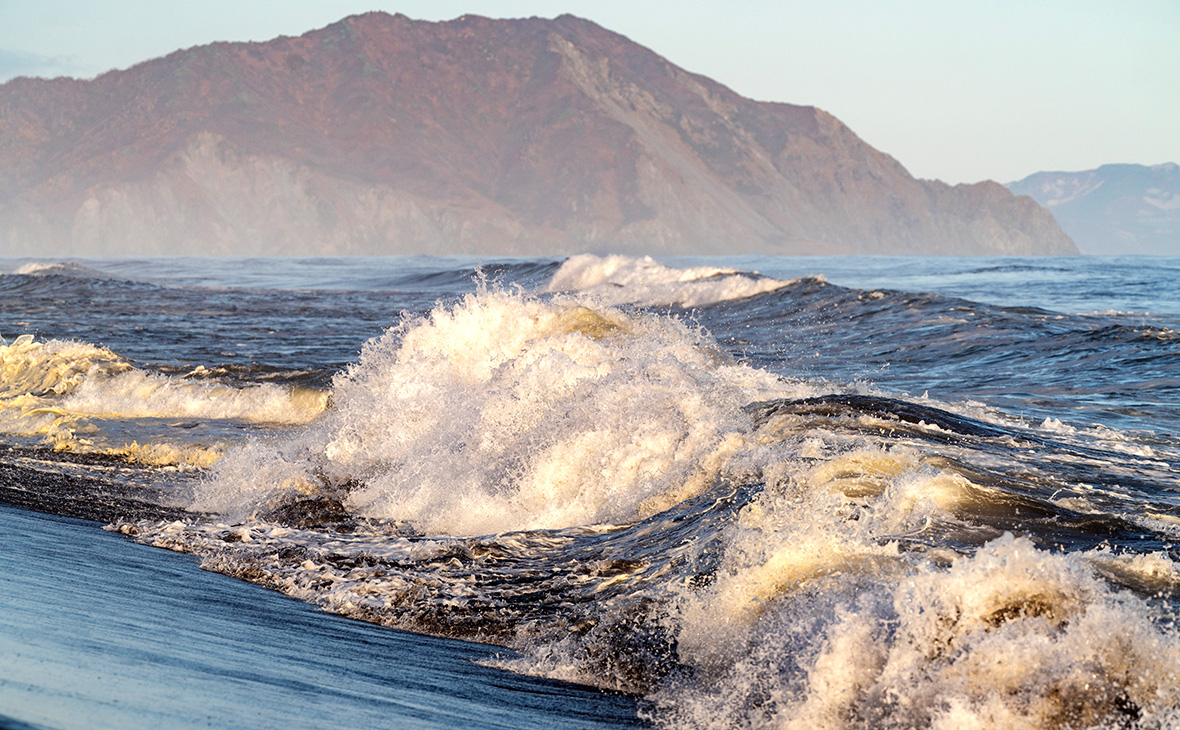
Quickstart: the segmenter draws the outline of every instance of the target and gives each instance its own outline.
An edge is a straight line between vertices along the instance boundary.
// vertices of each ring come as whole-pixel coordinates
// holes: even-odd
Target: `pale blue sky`
[[[1180,160],[1180,0],[805,0],[782,2],[677,0],[402,0],[212,0],[178,3],[151,0],[0,0],[0,81],[19,75],[90,77],[187,47],[222,40],[265,40],[280,35],[297,35],[355,13],[378,9],[427,20],[451,19],[467,12],[493,17],[554,16],[567,12],[591,19],[652,49],[686,69],[704,74],[751,98],[814,105],[833,113],[873,146],[894,156],[916,176],[955,183],[991,179],[1007,182],[1041,170],[1082,170],[1113,162],[1152,164]]]

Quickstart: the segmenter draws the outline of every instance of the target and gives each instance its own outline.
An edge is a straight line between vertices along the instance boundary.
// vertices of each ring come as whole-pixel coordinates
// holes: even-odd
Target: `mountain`
[[[913,179],[897,161],[865,144],[833,116],[812,107],[751,101],[589,21],[577,18],[494,20],[469,15],[441,24],[370,12],[294,38],[282,37],[263,43],[216,43],[181,51],[91,80],[19,78],[0,86],[0,240],[7,255],[464,253],[555,254],[579,251],[665,253],[835,253],[1066,254],[1077,250],[1046,210],[992,182],[954,186]]]
[[[1081,172],[1038,172],[1008,186],[1015,194],[1030,196],[1052,212],[1062,227],[1086,254],[1135,254],[1180,255],[1180,167],[1175,162],[1158,165],[1112,164]]]

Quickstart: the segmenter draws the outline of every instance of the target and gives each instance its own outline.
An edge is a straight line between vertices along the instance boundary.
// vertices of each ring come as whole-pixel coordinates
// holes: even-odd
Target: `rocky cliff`
[[[1051,211],[1065,231],[1073,238],[1085,254],[1140,254],[1180,256],[1180,167],[1175,162],[1151,166],[1124,164],[1104,165],[1096,169],[1077,172],[1040,172],[1008,185],[1013,192],[1031,197]]]
[[[1063,254],[1077,251],[1050,215],[1029,198],[1016,198],[997,183],[953,186],[913,179],[896,160],[870,147],[832,116],[816,108],[752,101],[579,17],[496,21],[471,15],[439,24],[371,12],[295,38],[196,47],[90,80],[15,79],[0,87],[0,240],[6,255],[459,253],[550,254],[584,251],[663,253],[832,253]]]

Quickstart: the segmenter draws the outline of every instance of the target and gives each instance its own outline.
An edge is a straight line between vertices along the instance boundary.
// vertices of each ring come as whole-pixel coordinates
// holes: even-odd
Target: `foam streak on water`
[[[141,542],[198,555],[204,568],[253,581],[343,615],[420,632],[500,643],[517,651],[499,667],[637,693],[650,720],[665,727],[902,728],[1180,727],[1180,557],[1173,545],[1180,536],[1180,449],[1167,406],[1153,407],[1150,393],[1172,393],[1180,338],[1165,326],[1144,329],[1115,315],[1052,314],[927,294],[842,288],[816,276],[779,280],[724,266],[669,267],[647,260],[578,256],[560,265],[509,262],[501,271],[506,284],[458,286],[427,310],[403,314],[314,392],[258,379],[202,375],[222,366],[172,353],[174,371],[140,365],[101,347],[49,338],[9,344],[3,403],[12,435],[48,434],[42,416],[95,444],[122,432],[153,438],[191,422],[225,440],[215,459],[171,493],[191,510],[168,518],[131,514],[111,526]],[[540,292],[506,286],[542,271],[553,273]],[[433,286],[459,277],[442,265],[420,279]],[[1133,374],[1103,367],[1107,357],[1140,363]],[[877,356],[892,364],[865,372]]]

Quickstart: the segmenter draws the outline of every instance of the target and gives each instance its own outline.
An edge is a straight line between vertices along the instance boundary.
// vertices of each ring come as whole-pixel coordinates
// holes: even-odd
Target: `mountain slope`
[[[1152,166],[1125,164],[1105,165],[1093,170],[1077,172],[1038,172],[1008,186],[1016,194],[1030,196],[1053,212],[1058,221],[1084,252],[1091,254],[1139,254],[1180,255],[1180,167],[1175,162]]]
[[[87,81],[16,79],[0,87],[0,239],[9,255],[136,253],[472,253],[529,254],[600,250],[658,253],[1075,253],[1074,245],[1044,210],[994,183],[954,186],[913,179],[894,159],[871,148],[833,117],[815,108],[750,101],[619,36],[579,18],[497,20],[468,16],[439,24],[370,12],[294,38],[196,47]]]

